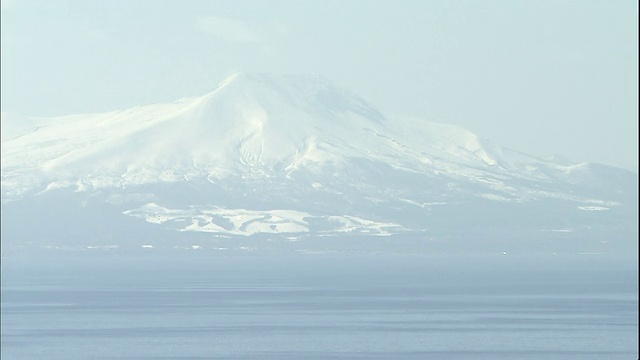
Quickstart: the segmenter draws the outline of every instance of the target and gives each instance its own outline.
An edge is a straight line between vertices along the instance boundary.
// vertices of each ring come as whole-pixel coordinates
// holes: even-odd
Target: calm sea
[[[616,258],[593,255],[557,256],[350,256],[302,255],[289,257],[261,256],[161,257],[100,257],[4,258],[2,263],[1,332],[1,359],[434,359],[638,359],[638,258]]]

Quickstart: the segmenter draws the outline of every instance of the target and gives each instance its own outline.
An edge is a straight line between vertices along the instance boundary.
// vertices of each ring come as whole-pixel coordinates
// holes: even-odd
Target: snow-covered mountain
[[[598,251],[624,248],[637,238],[637,175],[623,170],[595,164],[574,164],[542,159],[494,145],[457,126],[383,114],[364,99],[317,76],[236,74],[223,81],[215,90],[201,97],[104,113],[48,118],[19,118],[2,114],[2,169],[3,245],[64,247],[74,243],[90,246],[154,246],[158,241],[180,247],[197,239],[196,249],[233,246],[255,241],[275,247],[294,242],[299,250],[311,245],[325,249],[329,238],[359,238],[359,248],[381,243],[379,237],[385,237],[391,251],[410,239],[409,248],[444,249],[453,244],[459,249],[535,248],[544,239],[546,248],[569,248]]]

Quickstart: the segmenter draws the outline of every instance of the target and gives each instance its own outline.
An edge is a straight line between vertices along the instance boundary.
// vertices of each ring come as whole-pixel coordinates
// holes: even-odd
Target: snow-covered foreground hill
[[[325,251],[335,248],[376,249],[380,251],[504,251],[508,250],[598,252],[624,251],[637,246],[637,175],[621,169],[592,164],[574,164],[537,158],[483,141],[471,132],[457,126],[384,115],[360,97],[317,76],[281,76],[261,74],[237,74],[223,81],[213,92],[197,98],[106,113],[47,118],[20,118],[2,114],[2,241],[4,249],[38,248],[91,249],[182,248],[199,249],[236,249],[258,248]]]

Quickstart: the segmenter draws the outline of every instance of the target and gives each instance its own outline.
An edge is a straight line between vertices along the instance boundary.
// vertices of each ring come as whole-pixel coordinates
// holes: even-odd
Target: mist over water
[[[220,359],[373,359],[480,358],[626,359],[638,357],[638,262],[636,257],[607,257],[592,255],[527,256],[336,255],[303,255],[295,256],[179,256],[4,258],[2,262],[2,359]]]

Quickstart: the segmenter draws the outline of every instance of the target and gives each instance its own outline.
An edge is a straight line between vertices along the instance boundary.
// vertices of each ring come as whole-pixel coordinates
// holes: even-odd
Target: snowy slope
[[[445,206],[457,206],[465,211],[484,202],[518,204],[545,201],[561,202],[576,216],[592,209],[609,209],[622,206],[636,177],[623,171],[607,167],[541,159],[483,141],[469,131],[458,126],[383,114],[354,93],[335,86],[322,77],[238,73],[223,81],[215,90],[200,97],[98,114],[88,114],[49,118],[18,118],[2,113],[2,205],[46,197],[51,192],[71,192],[88,197],[101,196],[108,204],[115,197],[139,200],[125,201],[120,214],[160,225],[172,224],[174,230],[240,235],[267,233],[352,232],[379,235],[434,227],[426,220]]]
[[[216,90],[199,98],[182,100],[174,103],[146,106],[100,114],[78,115],[46,119],[2,119],[10,127],[23,127],[9,133],[2,143],[3,195],[12,195],[44,190],[48,187],[73,187],[77,189],[108,187],[123,187],[163,181],[181,181],[203,176],[222,179],[230,174],[244,173],[248,176],[270,176],[291,174],[302,167],[320,167],[324,165],[349,166],[349,159],[362,158],[382,163],[404,171],[475,178],[490,175],[498,177],[509,176],[542,180],[560,177],[573,168],[492,147],[487,147],[471,132],[453,125],[430,123],[416,119],[386,118],[362,99],[315,76],[304,77],[236,74],[222,82]]]

